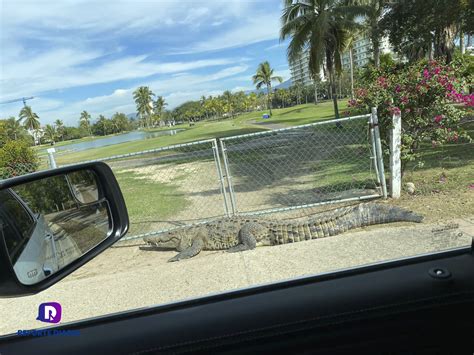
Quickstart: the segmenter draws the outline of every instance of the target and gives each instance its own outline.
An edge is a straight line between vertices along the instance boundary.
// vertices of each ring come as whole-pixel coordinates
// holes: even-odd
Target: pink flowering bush
[[[388,132],[391,126],[391,117],[395,114],[401,114],[402,120],[402,170],[407,162],[420,158],[419,149],[423,143],[436,147],[450,142],[471,141],[470,137],[462,130],[459,124],[462,118],[474,110],[474,94],[469,92],[469,84],[455,65],[449,66],[432,61],[422,61],[409,66],[402,65],[389,68],[375,69],[368,69],[359,86],[355,91],[355,99],[349,101],[349,107],[358,108],[362,112],[369,112],[371,107],[377,107],[383,142],[387,152],[387,144]]]

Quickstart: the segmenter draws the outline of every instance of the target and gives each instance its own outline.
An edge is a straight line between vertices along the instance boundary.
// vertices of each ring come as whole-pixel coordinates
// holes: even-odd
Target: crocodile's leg
[[[191,246],[183,250],[175,256],[168,260],[170,262],[179,261],[185,259],[191,258],[200,253],[203,248],[204,244],[202,239],[200,238],[194,240]]]
[[[264,227],[257,223],[254,222],[244,223],[239,232],[239,244],[228,249],[227,252],[236,252],[254,249],[257,243],[257,234],[263,232]]]

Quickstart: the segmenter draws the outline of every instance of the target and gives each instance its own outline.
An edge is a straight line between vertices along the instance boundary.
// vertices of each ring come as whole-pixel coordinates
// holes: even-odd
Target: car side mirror
[[[128,215],[121,191],[110,167],[106,163],[96,162],[43,171],[0,181],[0,297],[8,297],[35,294],[51,286],[98,255],[126,234],[129,227]]]

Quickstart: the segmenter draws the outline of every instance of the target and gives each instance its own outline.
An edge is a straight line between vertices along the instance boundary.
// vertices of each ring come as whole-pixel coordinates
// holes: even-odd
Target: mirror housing
[[[79,268],[102,252],[120,239],[127,233],[129,226],[129,221],[126,206],[121,191],[113,173],[109,166],[102,162],[95,162],[93,163],[87,163],[48,170],[38,172],[0,181],[0,191],[47,178],[88,170],[94,172],[97,182],[101,188],[101,197],[107,200],[108,204],[110,217],[113,222],[107,237],[92,248],[76,259],[37,283],[30,285],[20,282],[14,270],[4,236],[0,235],[0,297],[11,297],[31,295],[42,291],[48,288]],[[46,275],[48,270],[44,270]]]

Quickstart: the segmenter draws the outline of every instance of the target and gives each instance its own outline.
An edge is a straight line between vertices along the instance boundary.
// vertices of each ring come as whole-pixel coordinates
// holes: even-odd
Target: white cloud
[[[268,51],[281,48],[286,48],[286,45],[282,43],[278,43],[276,44],[275,44],[271,46],[265,48],[265,49],[263,50]]]
[[[291,78],[291,73],[289,69],[285,69],[283,70],[278,70],[274,71],[274,76],[280,76],[284,79],[282,80],[285,81]]]
[[[22,96],[35,95],[42,92],[94,84],[112,82],[127,79],[142,78],[159,74],[169,74],[183,71],[215,66],[220,66],[235,63],[234,59],[219,58],[213,59],[207,59],[185,62],[165,62],[147,61],[145,56],[128,56],[92,66],[91,61],[100,58],[102,53],[77,51],[66,49],[61,49],[30,59],[26,59],[22,57],[10,58],[7,63],[8,70],[0,81],[0,100],[5,100]]]
[[[230,79],[249,68],[245,65],[237,65],[219,70],[210,74],[186,74],[161,80],[149,81],[144,81],[132,88],[120,89],[114,90],[111,94],[92,97],[65,105],[58,101],[51,100],[48,106],[44,100],[44,105],[40,104],[40,100],[35,100],[34,109],[38,114],[42,124],[50,123],[59,118],[63,119],[67,125],[76,125],[80,114],[84,110],[88,111],[94,119],[101,114],[109,117],[116,112],[121,112],[128,113],[135,112],[136,107],[133,98],[133,92],[137,86],[146,85],[154,92],[164,96],[169,105],[168,108],[171,109],[185,101],[197,99],[203,95],[217,95],[224,91],[221,87],[222,81]],[[0,116],[14,115],[17,116],[19,110],[12,109],[10,113],[6,111],[1,112]]]
[[[252,86],[237,86],[233,88],[230,91],[233,93],[241,91],[248,91],[253,90],[256,88]]]
[[[249,14],[244,23],[239,23],[239,25],[204,41],[199,42],[191,46],[188,50],[176,51],[177,54],[195,53],[202,52],[213,51],[244,46],[260,42],[279,38],[279,33],[280,23],[279,14],[273,13],[268,13],[266,14]]]

